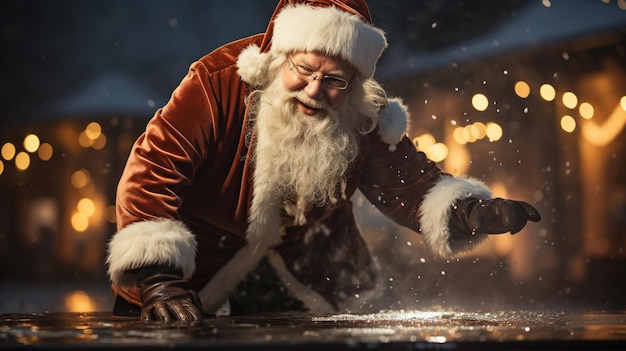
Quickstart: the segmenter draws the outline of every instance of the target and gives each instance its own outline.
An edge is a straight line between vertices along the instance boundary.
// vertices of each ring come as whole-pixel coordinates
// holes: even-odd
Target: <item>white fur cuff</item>
[[[437,184],[430,189],[420,207],[420,218],[421,230],[428,247],[434,252],[443,257],[451,257],[458,253],[473,248],[487,237],[479,234],[470,236],[464,241],[457,241],[451,244],[450,237],[450,231],[448,225],[451,214],[452,205],[458,200],[473,197],[484,199],[491,198],[491,193],[488,187],[482,182],[476,179],[463,177],[453,177],[445,176]]]
[[[124,274],[128,270],[145,266],[167,264],[183,270],[184,278],[188,279],[195,269],[195,258],[197,243],[194,236],[182,222],[169,219],[153,220],[133,223],[118,231],[109,242],[107,260],[109,277],[114,284],[122,286],[133,286],[137,283],[133,274]]]

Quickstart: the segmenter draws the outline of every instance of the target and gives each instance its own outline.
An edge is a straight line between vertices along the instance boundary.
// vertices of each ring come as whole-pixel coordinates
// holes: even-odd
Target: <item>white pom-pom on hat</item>
[[[400,98],[390,98],[386,107],[380,110],[379,115],[380,116],[379,123],[379,135],[384,142],[390,145],[389,148],[390,151],[395,151],[397,145],[408,131],[410,114],[407,107]]]
[[[236,65],[237,65],[239,75],[244,81],[253,86],[265,86],[268,82],[268,76],[267,72],[271,57],[271,53],[261,53],[260,49],[257,45],[253,44],[246,48],[239,54]]]

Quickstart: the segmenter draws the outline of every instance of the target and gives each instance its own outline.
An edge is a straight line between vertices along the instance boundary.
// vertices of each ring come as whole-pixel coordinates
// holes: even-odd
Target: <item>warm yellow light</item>
[[[474,141],[480,139],[480,133],[478,128],[473,124],[467,126],[470,134],[472,138]]]
[[[503,130],[499,124],[491,122],[487,124],[486,134],[488,138],[492,141],[499,141],[503,134]]]
[[[40,141],[38,136],[34,134],[29,134],[24,138],[23,145],[25,150],[32,153],[36,151],[37,151],[40,145]]]
[[[530,88],[528,84],[526,82],[522,81],[518,81],[515,85],[514,89],[516,94],[517,95],[522,98],[527,98],[530,94]]]
[[[552,85],[548,84],[543,84],[540,88],[540,94],[542,98],[546,101],[552,101],[556,98],[556,93],[555,89]]]
[[[604,122],[600,124],[592,120],[586,120],[581,123],[581,133],[586,140],[591,143],[598,146],[606,146],[618,137],[626,127],[626,111],[619,105],[614,108],[612,112]]]
[[[464,136],[464,128],[462,127],[456,127],[453,132],[453,138],[455,142],[461,145],[465,145],[467,143],[467,139]]]
[[[585,119],[590,119],[593,117],[594,113],[594,107],[590,103],[584,102],[580,104],[579,108],[579,112],[581,116]]]
[[[79,232],[84,232],[89,226],[89,222],[88,218],[85,214],[78,212],[76,212],[72,215],[71,220],[71,224],[74,229],[75,230]]]
[[[88,198],[83,198],[78,202],[77,207],[78,212],[79,212],[89,218],[93,216],[95,212],[96,207],[94,201]]]
[[[477,135],[478,135],[477,131],[476,131],[472,129],[476,129],[471,125],[467,125],[466,127],[465,125],[463,132],[463,136],[467,141],[468,142],[472,143],[476,141],[477,139]]]
[[[413,141],[417,148],[422,151],[427,151],[430,147],[436,143],[436,139],[435,138],[432,134],[428,133],[425,133],[413,139]]]
[[[486,135],[486,126],[484,123],[480,122],[476,122],[472,124],[474,131],[477,135],[477,137],[479,140],[484,138]]]
[[[20,152],[16,155],[15,159],[15,163],[18,170],[23,171],[27,169],[30,165],[30,156],[25,152]]]
[[[88,138],[92,140],[96,140],[101,135],[102,129],[101,131],[101,126],[96,122],[90,122],[85,129],[85,133]]]
[[[446,145],[442,143],[437,143],[433,145],[428,149],[428,158],[435,162],[440,162],[444,160],[447,156],[448,154],[448,149]]]
[[[89,296],[86,292],[82,291],[76,291],[66,296],[65,301],[66,307],[69,312],[95,312],[95,308],[94,304]]]
[[[478,111],[484,111],[488,108],[489,102],[486,96],[482,94],[478,93],[480,94],[475,94],[472,98],[472,106]]]
[[[4,164],[0,159],[0,176],[4,171]]]
[[[623,96],[620,100],[620,105],[623,110],[626,111],[626,96]]]
[[[565,106],[570,109],[574,109],[577,105],[578,103],[578,99],[576,95],[574,93],[570,92],[565,92],[562,97],[562,101],[564,105]]]
[[[566,132],[570,133],[574,131],[576,127],[576,122],[574,118],[568,115],[564,115],[561,119],[560,124],[562,129]]]
[[[41,160],[46,161],[50,159],[52,157],[53,153],[53,149],[51,145],[47,143],[42,143],[38,150],[38,156],[39,156]]]
[[[75,188],[79,189],[83,188],[88,185],[91,181],[90,172],[84,169],[81,169],[74,172],[71,177],[71,183]]]
[[[100,134],[94,141],[93,139],[92,148],[94,148],[96,150],[100,150],[104,148],[106,144],[106,137],[104,134]]]
[[[78,139],[79,144],[84,148],[90,148],[93,143],[93,139],[92,139],[88,137],[86,132],[84,131],[80,133]]]
[[[3,158],[8,161],[12,160],[15,156],[16,152],[16,150],[15,146],[11,143],[5,143],[2,147],[0,151]]]

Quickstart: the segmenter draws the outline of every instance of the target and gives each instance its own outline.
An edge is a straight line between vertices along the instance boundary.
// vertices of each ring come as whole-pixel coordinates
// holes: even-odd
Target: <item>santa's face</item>
[[[305,94],[300,94],[296,104],[299,112],[309,116],[316,116],[323,108],[319,101],[324,101],[327,105],[336,110],[346,99],[350,90],[349,84],[355,75],[355,69],[342,59],[313,52],[300,52],[289,55],[283,68],[282,81],[284,87],[287,91],[296,92],[301,91]],[[347,83],[346,87],[342,89],[342,82]]]
[[[305,79],[293,72],[287,67],[281,68],[275,79],[266,88],[259,92],[258,106],[250,108],[256,113],[255,121],[257,137],[255,186],[271,189],[288,205],[294,204],[297,208],[289,213],[294,215],[297,223],[303,224],[302,215],[312,206],[323,206],[336,203],[340,199],[345,199],[346,173],[358,153],[358,134],[354,119],[341,117],[343,110],[348,107],[350,100],[346,101],[348,94],[354,93],[349,89],[338,89],[330,86],[348,82],[351,77],[345,64],[315,54],[307,55],[308,61],[302,54],[295,57],[291,66],[309,64],[316,75],[323,77],[334,77],[341,80],[322,83],[320,79]]]

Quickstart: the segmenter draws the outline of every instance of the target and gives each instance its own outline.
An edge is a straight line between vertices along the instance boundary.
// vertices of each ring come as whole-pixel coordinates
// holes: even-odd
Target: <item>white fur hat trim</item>
[[[369,78],[373,76],[378,59],[388,44],[383,31],[362,21],[359,17],[334,7],[317,7],[306,5],[295,5],[284,7],[275,19],[271,47],[271,51],[284,54],[292,52],[303,51],[308,52],[317,51],[328,55],[341,57],[355,67],[363,77]]]

